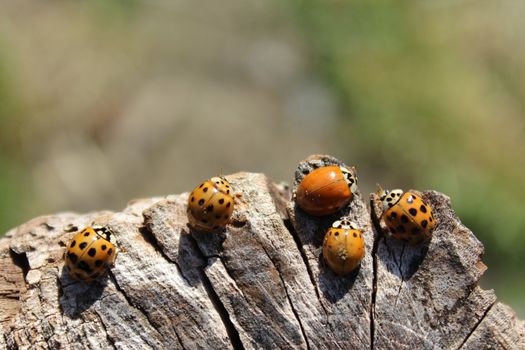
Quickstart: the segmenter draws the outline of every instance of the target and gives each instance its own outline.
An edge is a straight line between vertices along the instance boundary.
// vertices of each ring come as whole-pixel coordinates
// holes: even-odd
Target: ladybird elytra
[[[75,234],[66,247],[66,251],[64,256],[66,268],[73,279],[89,283],[103,275],[115,262],[117,251],[115,244],[111,242],[111,230],[106,227],[87,227],[81,231]]]
[[[334,272],[338,275],[344,275],[353,271],[357,268],[364,257],[365,253],[365,245],[362,230],[353,222],[345,218],[335,221],[327,231],[323,243],[323,258],[325,262],[330,268]]]
[[[234,209],[234,194],[231,184],[223,177],[214,177],[199,184],[190,194],[188,198],[187,213],[188,219],[190,226],[196,230],[204,232],[212,232],[224,227],[228,224]]]
[[[357,190],[357,179],[354,170],[341,166],[332,165],[319,168],[311,172],[302,179],[296,190],[295,199],[298,206],[307,213],[314,216],[321,216],[333,214],[341,209],[350,202]]]
[[[381,216],[391,235],[395,238],[411,245],[416,245],[431,238],[432,232],[436,225],[436,222],[430,206],[417,194],[410,192],[405,192],[399,189],[389,191],[380,188],[377,192],[382,204],[382,214]]]

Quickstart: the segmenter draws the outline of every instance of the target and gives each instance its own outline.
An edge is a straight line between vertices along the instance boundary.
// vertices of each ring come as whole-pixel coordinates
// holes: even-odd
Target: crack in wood
[[[288,219],[283,221],[284,225],[287,229],[291,235],[301,256],[307,272],[309,276],[311,282],[314,288],[319,303],[325,314],[327,322],[331,327],[330,322],[328,322],[328,313],[322,299],[320,295],[319,289],[312,270],[311,269],[307,256],[298,234],[295,230],[292,222]]]
[[[139,231],[146,242],[148,243],[168,262],[175,265],[179,273],[184,280],[188,285],[192,285],[188,279],[185,275],[179,264],[175,261],[169,258],[167,254],[163,250],[152,231],[149,225],[144,225],[139,227]]]
[[[373,230],[375,231],[372,251],[373,267],[372,293],[371,300],[372,304],[370,308],[370,344],[371,350],[375,349],[374,348],[375,334],[375,310],[377,294],[378,268],[378,258],[377,253],[379,248],[379,244],[381,239],[385,239],[380,225],[379,220],[375,214],[374,207],[373,198],[370,201],[370,215]]]
[[[258,242],[263,250],[275,268],[278,273],[279,276],[289,303],[293,313],[296,319],[297,320],[307,347],[307,349],[310,349],[309,342],[300,318],[293,304],[292,300],[290,296],[284,279],[281,272],[262,243]]]
[[[116,278],[111,270],[108,270],[108,275],[113,283],[117,291],[122,295],[129,305],[141,313],[152,328],[154,330],[155,330],[160,337],[163,338],[161,334],[157,330],[157,326],[152,322],[148,313],[140,307],[134,303],[118,283]],[[175,329],[173,333],[174,333],[182,349],[185,349],[181,339]]]
[[[494,300],[486,309],[483,314],[477,322],[473,328],[465,338],[458,348],[455,350],[460,350],[467,343],[470,338],[476,331],[482,322],[493,307],[497,302],[497,300]]]
[[[221,319],[225,328],[232,346],[235,350],[244,350],[245,348],[242,342],[238,331],[233,323],[227,310],[206,274],[205,271],[206,266],[199,267],[199,274],[208,296]],[[189,240],[194,247],[196,252],[208,263],[209,261],[200,248],[194,238],[190,234]],[[220,259],[221,263],[226,267],[220,256],[213,256],[216,258]]]
[[[94,313],[95,314],[96,314],[99,320],[102,327],[103,327],[104,331],[106,334],[106,338],[113,348],[113,349],[117,349],[115,345],[115,343],[113,339],[110,335],[106,326],[100,314],[96,309]]]

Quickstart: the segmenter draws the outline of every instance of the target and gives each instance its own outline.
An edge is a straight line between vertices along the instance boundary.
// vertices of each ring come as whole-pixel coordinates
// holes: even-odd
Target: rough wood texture
[[[377,197],[365,198],[359,193],[340,213],[324,218],[311,217],[296,207],[291,199],[291,188],[273,183],[261,174],[239,173],[226,177],[242,196],[238,200],[232,224],[219,234],[203,234],[189,230],[185,213],[187,194],[134,201],[120,213],[103,212],[80,215],[67,213],[37,218],[9,232],[0,242],[0,348],[145,349],[311,348],[384,349],[525,349],[525,326],[508,307],[498,302],[493,292],[480,289],[477,284],[485,268],[481,260],[483,246],[455,215],[446,196],[433,191],[422,193],[433,208],[438,225],[430,244],[410,247],[383,235],[377,217]],[[109,225],[115,232],[120,250],[115,266],[105,279],[89,285],[73,281],[63,270],[62,254],[66,243],[77,230],[94,223]],[[342,278],[332,273],[320,260],[324,230],[341,215],[348,215],[364,228],[367,252],[358,272]],[[298,167],[294,186],[309,171],[317,167],[341,162],[328,156],[312,156]]]

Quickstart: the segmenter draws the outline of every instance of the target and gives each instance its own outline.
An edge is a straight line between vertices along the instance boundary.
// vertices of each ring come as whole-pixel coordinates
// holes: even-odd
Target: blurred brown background
[[[328,153],[357,166],[362,192],[374,191],[376,181],[386,187],[434,189],[450,194],[457,213],[485,244],[488,270],[484,283],[525,317],[524,280],[525,236],[524,195],[525,181],[525,32],[522,18],[525,2],[519,0],[485,1],[428,0],[419,2],[310,0],[280,1],[233,0],[204,2],[155,0],[33,1],[0,2],[0,232],[38,215],[62,211],[85,211],[123,208],[129,199],[191,190],[198,182],[221,172],[229,174],[240,170],[264,172],[276,180],[291,180],[296,163],[311,153]]]

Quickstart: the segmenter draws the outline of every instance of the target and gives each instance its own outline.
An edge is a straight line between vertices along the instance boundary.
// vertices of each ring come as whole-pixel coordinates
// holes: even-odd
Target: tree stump
[[[66,213],[36,218],[10,231],[0,241],[0,348],[13,349],[184,349],[319,348],[369,349],[525,349],[525,326],[508,307],[498,301],[493,291],[482,290],[477,284],[486,267],[481,261],[483,246],[455,215],[448,197],[435,191],[421,193],[433,209],[438,225],[429,244],[412,247],[386,236],[377,217],[377,197],[364,198],[359,192],[341,213],[321,218],[309,216],[295,206],[289,186],[274,183],[264,175],[244,172],[225,177],[240,195],[230,226],[216,234],[195,233],[187,226],[186,207],[188,193],[132,201],[121,213],[100,212],[83,215]],[[93,224],[108,225],[114,232],[120,250],[114,268],[103,278],[91,284],[73,281],[63,269],[63,254],[67,243],[76,231]],[[324,231],[341,215],[348,215],[364,229],[366,253],[359,270],[343,278],[332,273],[320,258]],[[343,163],[329,156],[312,156],[300,163],[295,175],[295,187],[302,177],[317,166]]]

